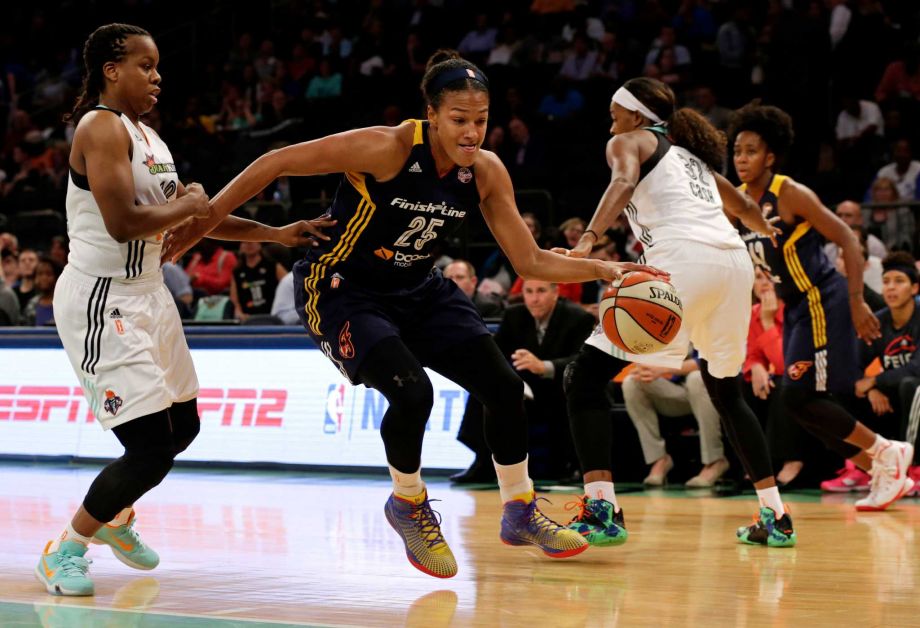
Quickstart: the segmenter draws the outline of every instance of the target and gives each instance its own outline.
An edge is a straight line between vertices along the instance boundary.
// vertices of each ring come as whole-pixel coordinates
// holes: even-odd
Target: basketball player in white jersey
[[[700,369],[709,393],[724,422],[726,431],[756,488],[762,508],[756,524],[737,530],[741,542],[774,546],[794,546],[796,536],[777,490],[762,428],[743,398],[739,375],[745,357],[754,272],[743,241],[726,216],[727,211],[753,231],[772,238],[777,231],[756,206],[718,173],[725,155],[725,138],[697,113],[687,109],[676,110],[674,93],[663,82],[641,77],[626,82],[614,95],[610,108],[613,124],[606,154],[613,176],[581,241],[567,254],[578,257],[586,256],[595,240],[625,211],[635,236],[644,246],[644,261],[669,273],[683,304],[683,322],[677,338],[661,353],[631,356],[614,347],[599,327],[566,370],[565,381],[572,432],[584,473],[585,489],[580,512],[569,525],[596,545],[617,545],[627,540],[622,511],[616,503],[610,462],[612,434],[604,387],[629,361],[667,369],[679,369],[691,342],[700,355]]]
[[[70,154],[70,172],[66,200],[70,252],[67,265],[55,288],[54,303],[58,332],[90,406],[103,429],[111,429],[125,448],[125,454],[103,469],[92,484],[79,510],[61,535],[47,544],[34,573],[50,593],[60,595],[91,595],[95,592],[84,556],[90,542],[109,545],[118,559],[136,569],[152,569],[160,562],[156,553],[142,542],[134,528],[133,503],[162,480],[173,465],[174,458],[190,444],[200,430],[197,406],[198,382],[176,307],[159,271],[162,232],[190,218],[209,216],[208,198],[199,184],[182,185],[167,145],[138,118],[152,109],[159,93],[158,50],[151,36],[141,28],[118,23],[99,27],[87,40],[83,51],[86,70],[82,91],[71,117],[78,122]],[[304,230],[323,238],[318,228],[302,222],[277,230],[246,220],[233,220],[216,237],[278,241],[284,244],[305,244]]]

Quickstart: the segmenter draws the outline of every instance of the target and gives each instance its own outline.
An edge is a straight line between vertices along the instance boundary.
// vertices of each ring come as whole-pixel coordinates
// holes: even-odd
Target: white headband
[[[661,124],[663,121],[629,91],[624,87],[620,87],[614,94],[612,98],[612,102],[620,105],[629,111],[638,112],[654,123]]]

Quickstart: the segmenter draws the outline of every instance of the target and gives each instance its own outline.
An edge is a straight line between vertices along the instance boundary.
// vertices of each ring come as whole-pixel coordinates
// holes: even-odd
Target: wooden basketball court
[[[335,477],[292,473],[175,471],[137,506],[139,532],[163,557],[154,572],[133,571],[116,560],[107,548],[94,545],[89,554],[97,594],[90,598],[50,597],[32,574],[44,543],[62,530],[98,469],[90,467],[8,464],[0,466],[0,525],[6,541],[0,545],[0,626],[110,627],[121,626],[503,626],[920,626],[920,551],[917,547],[920,500],[902,500],[888,513],[856,513],[849,497],[791,497],[800,546],[788,550],[747,547],[733,543],[733,528],[749,521],[756,507],[752,497],[726,499],[680,491],[624,494],[621,499],[631,537],[619,548],[591,549],[575,559],[556,561],[528,549],[506,547],[498,541],[499,499],[497,491],[458,490],[441,481],[430,482],[430,493],[443,517],[443,530],[458,559],[460,574],[451,580],[438,580],[415,570],[406,561],[401,543],[382,516],[390,482],[367,477]],[[559,521],[570,517],[563,507],[575,494],[543,493],[553,501],[543,509]]]

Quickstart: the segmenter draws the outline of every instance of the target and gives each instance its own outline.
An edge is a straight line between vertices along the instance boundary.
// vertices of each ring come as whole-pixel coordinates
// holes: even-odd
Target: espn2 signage
[[[203,424],[200,435],[179,460],[244,463],[263,462],[302,465],[383,467],[387,464],[378,430],[388,403],[377,391],[350,386],[320,351],[305,349],[192,349],[200,383],[199,412]],[[114,458],[124,453],[115,437],[97,425],[62,349],[0,348],[0,456],[68,456],[88,458]],[[426,468],[461,469],[469,465],[474,454],[455,440],[468,394],[454,383],[429,371],[434,389],[434,405],[425,440],[423,464]]]

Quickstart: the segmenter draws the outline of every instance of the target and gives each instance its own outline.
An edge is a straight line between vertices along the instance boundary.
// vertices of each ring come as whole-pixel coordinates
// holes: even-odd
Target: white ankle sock
[[[118,526],[125,525],[129,522],[133,513],[133,506],[129,506],[124,509],[115,516],[108,524],[109,525],[114,527]]]
[[[866,453],[872,458],[874,458],[891,444],[890,441],[883,437],[879,434],[876,434],[876,439],[872,446],[866,449]]]
[[[496,471],[502,502],[510,501],[524,494],[533,492],[533,485],[528,475],[528,459],[526,456],[523,461],[515,464],[507,465],[502,465],[492,460]]]
[[[774,486],[766,489],[756,489],[760,505],[764,507],[769,507],[774,511],[777,519],[781,518],[785,513],[783,503],[778,488]]]
[[[392,465],[388,465],[390,474],[393,481],[393,489],[394,493],[400,496],[410,498],[420,495],[425,489],[425,485],[421,478],[420,469],[413,473],[404,473],[397,470]]]
[[[92,538],[81,535],[75,531],[71,524],[70,523],[62,534],[53,541],[48,551],[51,553],[56,552],[59,548],[62,542],[67,541],[76,541],[88,546]]]
[[[592,499],[603,499],[613,504],[616,512],[621,509],[617,503],[613,481],[595,481],[584,484],[585,495]]]

